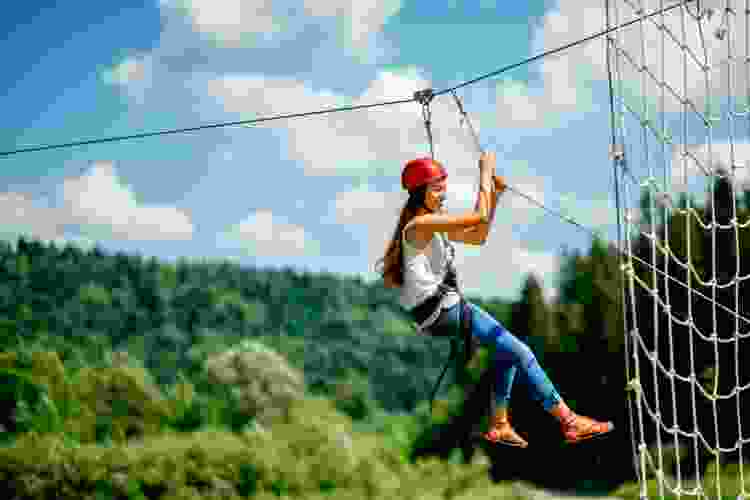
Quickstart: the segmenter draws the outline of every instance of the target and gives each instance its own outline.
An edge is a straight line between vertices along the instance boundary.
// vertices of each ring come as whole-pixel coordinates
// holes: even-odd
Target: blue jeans
[[[497,408],[508,408],[512,386],[517,372],[528,391],[532,400],[541,402],[546,412],[561,401],[561,397],[538,362],[530,348],[502,326],[499,322],[478,306],[469,303],[472,313],[472,335],[477,338],[482,345],[495,345],[495,361],[496,379],[495,396]],[[460,303],[442,312],[442,314],[429,330],[433,336],[449,336],[456,333],[459,318]]]

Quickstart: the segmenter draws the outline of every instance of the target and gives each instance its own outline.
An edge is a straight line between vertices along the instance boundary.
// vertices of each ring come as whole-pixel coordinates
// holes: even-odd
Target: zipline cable
[[[186,128],[143,133],[131,135],[79,141],[62,144],[31,147],[4,152],[0,152],[0,157],[8,156],[21,153],[35,152],[45,150],[119,141],[171,134],[190,132],[207,129],[216,128],[247,125],[278,120],[296,118],[346,111],[350,111],[369,108],[413,102],[413,98],[407,99],[369,104],[327,109],[309,112],[278,115],[247,120],[204,125]]]
[[[399,100],[327,109],[309,112],[278,115],[247,120],[210,124],[186,128],[166,130],[128,135],[78,141],[58,144],[28,147],[7,151],[0,151],[0,158],[18,154],[111,142],[198,131],[208,129],[247,125],[278,120],[304,117],[345,111],[349,111],[414,102],[414,97]],[[434,92],[433,96],[438,96],[498,75],[540,59],[557,53],[629,26],[638,22],[667,12],[697,0],[685,0],[614,27],[607,29],[561,47],[547,51],[527,59],[446,89]]]
[[[678,3],[651,13],[644,16],[640,16],[635,19],[608,29],[599,32],[582,39],[578,40],[557,48],[539,54],[532,57],[462,83],[453,87],[448,88],[435,93],[438,96],[498,75],[516,68],[530,63],[542,58],[550,56],[557,53],[587,42],[642,21],[670,11],[683,5],[696,1],[697,0],[685,0]]]

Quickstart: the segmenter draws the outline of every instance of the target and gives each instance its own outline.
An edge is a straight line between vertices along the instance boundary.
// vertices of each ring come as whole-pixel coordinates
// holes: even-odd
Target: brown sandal
[[[571,423],[563,427],[563,433],[565,438],[565,442],[569,444],[574,444],[602,436],[614,430],[614,426],[612,422],[599,422],[588,417],[578,415],[574,415]]]
[[[482,438],[494,444],[500,444],[515,447],[525,448],[529,445],[524,439],[515,432],[510,423],[509,419],[495,417],[491,420],[490,429],[486,432],[479,434]]]
[[[481,434],[481,437],[494,444],[500,444],[514,447],[525,448],[529,445],[523,438],[521,438],[508,424],[507,429],[499,428],[495,428],[491,429],[487,432]]]

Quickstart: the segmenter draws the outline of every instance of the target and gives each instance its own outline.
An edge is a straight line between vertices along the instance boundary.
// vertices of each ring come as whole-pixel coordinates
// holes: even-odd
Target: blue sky
[[[509,2],[482,0],[433,2],[401,0],[325,1],[154,0],[107,3],[72,8],[31,1],[9,7],[0,21],[4,66],[0,76],[0,152],[36,145],[193,126],[343,105],[404,98],[423,87],[445,88],[603,29],[602,1],[584,0]],[[428,152],[417,103],[389,108],[55,150],[0,157],[0,237],[12,239],[23,233],[49,240],[74,242],[164,258],[228,258],[247,265],[322,270],[374,279],[374,266],[395,226],[397,211],[405,199],[399,180],[403,163]],[[497,151],[497,172],[523,192],[616,239],[611,163],[607,155],[611,132],[603,40],[599,40],[458,91],[488,150]],[[552,290],[560,247],[587,249],[589,235],[510,193],[503,196],[488,244],[480,249],[457,244],[460,278],[467,293],[514,299],[527,272],[536,272]],[[471,209],[476,190],[477,156],[449,95],[432,102],[437,155],[450,170],[448,211]],[[635,33],[623,42],[635,51]],[[635,94],[644,92],[630,75]],[[689,143],[701,145],[701,139],[691,136]]]

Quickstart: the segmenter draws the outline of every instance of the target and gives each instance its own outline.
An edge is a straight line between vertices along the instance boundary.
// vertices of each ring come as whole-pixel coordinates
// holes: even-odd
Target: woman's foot
[[[572,413],[568,419],[560,425],[567,444],[573,444],[599,437],[612,431],[614,428],[613,422],[599,422],[590,418]]]
[[[611,432],[614,428],[613,422],[599,422],[584,416],[578,415],[569,408],[565,402],[561,400],[548,411],[559,421],[566,443],[573,444],[600,436]]]
[[[489,430],[481,434],[482,438],[492,443],[516,447],[526,448],[529,444],[515,432],[511,425],[506,411],[498,410],[491,420]]]

